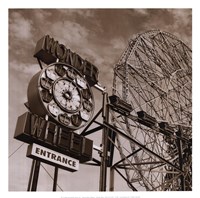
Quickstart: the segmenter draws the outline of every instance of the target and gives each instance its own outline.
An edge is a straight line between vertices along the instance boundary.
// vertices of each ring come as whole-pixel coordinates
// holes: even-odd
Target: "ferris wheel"
[[[131,105],[131,113],[127,115],[115,111],[111,111],[112,117],[112,124],[117,130],[126,134],[131,139],[126,139],[118,134],[116,134],[116,141],[118,145],[118,150],[121,157],[121,164],[118,164],[117,168],[121,173],[130,187],[134,190],[161,191],[166,191],[171,190],[175,191],[182,190],[192,190],[192,154],[191,150],[192,144],[192,53],[191,49],[175,36],[165,32],[156,30],[146,32],[129,41],[128,45],[114,69],[113,94],[125,102]]]

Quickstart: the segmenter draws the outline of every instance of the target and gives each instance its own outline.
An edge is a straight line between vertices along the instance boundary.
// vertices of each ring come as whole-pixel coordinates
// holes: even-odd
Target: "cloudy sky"
[[[99,81],[110,92],[112,84],[113,73],[112,69],[117,62],[126,46],[130,38],[134,37],[139,33],[154,29],[158,29],[172,33],[184,42],[190,47],[192,47],[192,9],[9,9],[9,156],[9,191],[26,191],[31,163],[31,160],[25,157],[27,146],[28,145],[13,139],[17,117],[27,111],[23,104],[28,100],[26,95],[29,79],[40,70],[36,60],[33,57],[34,49],[37,41],[46,34],[48,34],[75,52],[76,52],[97,66],[100,72]],[[80,170],[75,173],[70,173],[60,170],[58,182],[62,190],[67,191],[98,191],[99,169],[95,167],[84,166],[80,166]],[[45,165],[41,170],[41,174],[39,180],[38,190],[52,191],[52,180],[45,170],[46,168],[50,174],[53,175],[53,169],[49,166]],[[129,189],[121,178],[117,177],[116,186],[116,190],[128,191]],[[100,104],[100,98],[101,94],[94,90],[96,103]],[[101,142],[97,137],[93,137],[96,145]]]

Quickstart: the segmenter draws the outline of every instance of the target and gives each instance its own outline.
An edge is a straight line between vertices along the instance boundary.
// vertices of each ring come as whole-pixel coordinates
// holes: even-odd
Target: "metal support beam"
[[[29,180],[28,184],[27,191],[30,191],[32,183],[33,174],[36,160],[32,160],[32,164],[30,173]]]
[[[109,129],[108,136],[109,141],[108,142],[108,150],[110,153],[108,162],[108,166],[111,167],[113,163],[114,152],[115,142],[116,137],[116,133]]]
[[[111,129],[125,138],[134,143],[147,152],[154,155],[156,157],[167,164],[171,166],[182,173],[184,173],[181,169],[177,167],[173,164],[167,160],[163,158],[148,148],[142,144],[133,139],[129,136],[125,134],[119,130],[115,128],[111,125],[108,123],[104,122],[104,125],[109,128]]]
[[[98,131],[104,128],[102,127],[104,126],[99,126],[97,127],[92,129],[88,131],[84,132],[84,136],[86,136]]]
[[[125,177],[119,170],[118,171],[116,167],[113,168],[117,171],[115,172],[119,172],[117,173],[126,181],[128,185],[133,191],[137,191],[137,190]]]
[[[54,175],[53,186],[53,191],[56,191],[57,187],[58,171],[58,167],[55,167],[54,171]]]
[[[121,163],[122,162],[127,159],[141,150],[143,149],[140,148],[136,150],[132,153],[122,159],[114,164],[112,167],[114,167]]]
[[[39,64],[41,71],[43,68],[42,64],[39,58],[37,58],[37,60]]]
[[[114,170],[115,170],[112,166],[110,169],[110,186],[109,191],[114,191]]]
[[[99,111],[93,118],[90,122],[84,129],[80,135],[83,135],[84,136],[87,130],[92,124],[100,114],[101,112],[102,114],[102,107]]]
[[[179,138],[177,138],[177,144],[179,156],[179,165],[181,170],[183,171],[183,153],[182,142],[181,138],[182,134],[181,127],[179,127],[179,131],[177,132],[177,136],[181,137]],[[185,178],[183,174],[182,173],[180,177],[181,183],[181,190],[184,191],[185,191]]]
[[[102,145],[103,151],[101,155],[100,175],[99,187],[99,191],[106,191],[106,185],[107,175],[108,157],[108,130],[109,130],[106,126],[103,130],[102,137]],[[103,120],[104,122],[108,122],[109,118],[109,106],[107,104],[108,99],[108,95],[107,93],[103,93],[103,109],[102,114]]]
[[[147,162],[135,163],[131,163],[132,166],[136,165],[134,166],[142,165],[146,165],[155,164],[153,165],[158,164],[162,164],[160,163],[164,164],[163,163],[162,161],[155,161],[151,162]],[[115,167],[125,169],[128,167],[129,169],[130,165],[131,164],[120,164]]]
[[[36,160],[34,173],[33,178],[31,191],[36,191],[37,189],[38,180],[39,176],[40,166],[40,161]]]
[[[32,163],[31,171],[30,174],[28,186],[27,191],[36,191],[37,189],[38,180],[40,168],[40,161],[36,160],[33,160]]]

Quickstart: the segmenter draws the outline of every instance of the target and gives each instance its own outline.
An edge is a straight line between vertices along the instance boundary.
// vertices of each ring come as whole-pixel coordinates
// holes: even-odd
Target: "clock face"
[[[54,120],[69,129],[74,130],[78,129],[86,125],[87,122],[91,120],[93,114],[94,108],[94,100],[92,92],[90,87],[88,83],[82,74],[73,67],[67,64],[61,63],[55,63],[46,67],[33,77],[29,84],[28,93],[28,100],[31,112],[41,116],[48,115]]]
[[[80,91],[74,82],[66,78],[63,78],[59,79],[54,83],[53,92],[54,97],[56,101],[60,108],[62,108],[64,111],[73,113],[78,111],[81,107],[81,101],[82,95],[81,97]]]

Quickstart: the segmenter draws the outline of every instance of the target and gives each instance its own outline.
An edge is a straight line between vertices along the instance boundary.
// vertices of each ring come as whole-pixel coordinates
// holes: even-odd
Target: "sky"
[[[37,41],[45,35],[48,34],[56,40],[88,60],[99,68],[99,81],[108,91],[111,95],[111,91],[113,76],[113,67],[116,64],[128,43],[129,39],[134,38],[137,34],[150,30],[158,29],[175,35],[192,49],[192,9],[9,9],[9,140],[8,144],[9,148],[9,191],[26,191],[27,187],[31,164],[31,160],[25,157],[28,145],[13,139],[17,117],[27,111],[23,104],[28,100],[26,95],[28,84],[32,76],[40,70],[37,60],[33,56],[34,51]],[[63,170],[59,170],[58,183],[63,191],[98,191],[99,173],[99,168],[89,166],[81,165],[79,171],[72,173]],[[51,191],[53,183],[45,169],[53,176],[53,167],[44,164],[42,165],[39,179],[38,190],[43,191]],[[122,179],[116,175],[116,190],[123,191],[128,191],[130,190]],[[101,102],[101,94],[97,91],[93,89],[94,93],[96,106],[95,112],[97,112]],[[101,142],[99,134],[90,136],[94,140],[94,144],[99,146]]]

